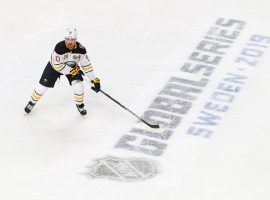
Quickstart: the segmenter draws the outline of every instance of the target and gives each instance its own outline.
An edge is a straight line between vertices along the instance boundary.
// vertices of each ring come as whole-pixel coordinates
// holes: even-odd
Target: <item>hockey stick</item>
[[[151,124],[147,122],[143,119],[137,115],[133,112],[123,105],[118,101],[102,90],[100,88],[100,92],[106,96],[120,106],[126,110],[137,118],[142,122],[149,126],[149,127],[154,128],[160,128],[160,125],[156,124]]]

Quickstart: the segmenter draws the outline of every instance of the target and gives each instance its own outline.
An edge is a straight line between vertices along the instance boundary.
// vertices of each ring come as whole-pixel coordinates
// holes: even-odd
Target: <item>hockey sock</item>
[[[71,83],[73,90],[74,96],[76,104],[78,104],[78,105],[83,103],[84,95],[84,87],[83,82],[79,80],[72,81],[72,85]]]
[[[38,101],[47,90],[48,88],[40,84],[38,84],[38,85],[34,90],[31,96],[31,102],[34,104],[36,104]]]

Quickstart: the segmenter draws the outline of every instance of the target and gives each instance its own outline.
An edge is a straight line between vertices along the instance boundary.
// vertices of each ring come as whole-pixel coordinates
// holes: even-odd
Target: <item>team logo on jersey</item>
[[[86,174],[88,178],[105,178],[110,180],[127,182],[131,182],[145,180],[153,177],[160,173],[160,168],[159,164],[155,161],[143,158],[122,158],[110,156],[107,156],[102,158],[94,160],[94,165],[88,166],[88,170]]]

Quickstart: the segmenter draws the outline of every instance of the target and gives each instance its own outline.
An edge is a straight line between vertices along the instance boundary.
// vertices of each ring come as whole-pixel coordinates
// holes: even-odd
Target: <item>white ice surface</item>
[[[270,2],[266,0],[151,0],[78,0],[74,1],[68,0],[1,0],[0,15],[0,42],[1,68],[0,89],[1,93],[0,106],[0,200],[166,200],[270,200],[270,141],[269,106],[270,70],[269,62],[270,52],[268,48],[256,67],[250,71],[248,81],[228,112],[223,116],[221,124],[215,129],[215,133],[211,138],[207,139],[186,134],[187,128],[195,118],[214,87],[219,81],[226,62],[230,62],[237,56],[252,33],[270,36]],[[72,91],[64,76],[53,90],[47,92],[29,116],[23,116],[23,109],[36,85],[56,43],[62,39],[64,27],[75,26],[79,31],[79,41],[86,46],[97,76],[101,78],[102,88],[132,110],[141,115],[148,107],[168,80],[188,58],[213,24],[220,17],[246,21],[247,25],[217,70],[211,78],[211,83],[194,106],[191,113],[177,129],[167,143],[168,147],[162,156],[154,157],[114,147],[118,140],[136,124],[136,119],[102,95],[93,93],[86,82],[86,97],[85,102],[89,114],[85,119],[80,117],[74,105]],[[158,161],[162,168],[162,173],[149,180],[132,183],[118,182],[105,179],[89,179],[81,174],[91,164],[92,160],[107,155],[123,157],[144,157]]]

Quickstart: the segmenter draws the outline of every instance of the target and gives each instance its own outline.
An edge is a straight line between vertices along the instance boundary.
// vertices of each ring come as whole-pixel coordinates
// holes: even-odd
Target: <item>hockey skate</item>
[[[82,104],[78,104],[80,105],[76,104],[76,106],[79,112],[82,116],[84,116],[88,113],[87,112],[84,107],[84,106],[83,102]]]
[[[29,101],[25,108],[24,109],[24,110],[26,114],[30,113],[33,108],[35,105],[35,103],[34,103],[30,101]]]

